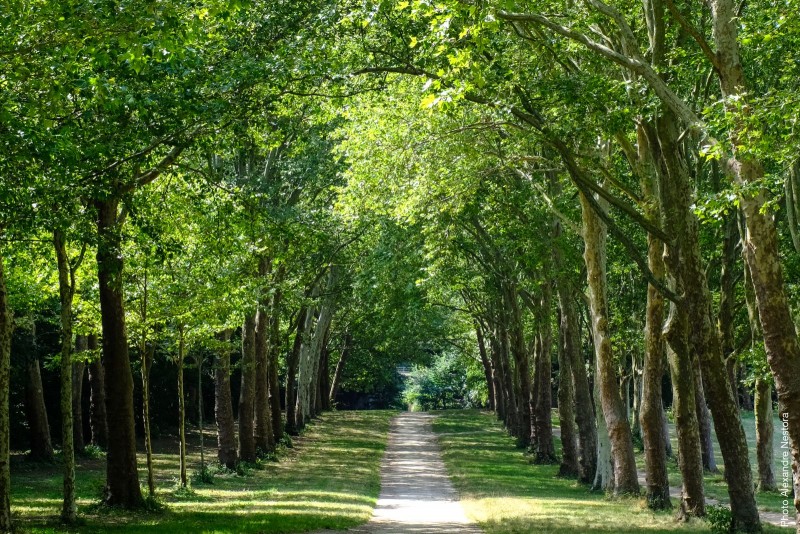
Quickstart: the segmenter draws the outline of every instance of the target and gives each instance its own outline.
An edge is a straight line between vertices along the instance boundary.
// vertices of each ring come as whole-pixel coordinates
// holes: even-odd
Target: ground
[[[694,520],[686,524],[675,522],[673,512],[653,513],[647,509],[642,499],[609,500],[603,493],[593,492],[571,480],[556,477],[558,466],[534,465],[516,447],[492,413],[474,411],[441,412],[433,425],[442,447],[444,460],[456,488],[459,492],[468,517],[476,521],[488,534],[601,532],[616,533],[637,533],[710,532],[710,527],[705,521]],[[765,532],[792,532],[793,530],[765,525]]]
[[[61,491],[61,474],[59,465],[35,465],[15,459],[12,475],[12,510],[17,525],[24,533],[66,532],[175,533],[301,532],[325,528],[342,529],[364,523],[369,519],[380,489],[379,467],[386,443],[389,422],[394,413],[389,411],[327,412],[294,442],[294,447],[283,452],[279,462],[265,461],[262,469],[249,469],[243,476],[233,473],[217,474],[212,485],[194,484],[191,492],[175,489],[178,474],[177,445],[173,439],[158,439],[155,462],[159,498],[168,505],[166,512],[134,514],[100,511],[91,508],[101,494],[104,477],[104,461],[79,458],[77,469],[79,506],[86,523],[77,529],[62,529],[57,522]],[[198,434],[194,433],[189,451],[192,470],[199,463]],[[205,441],[212,460],[216,440],[208,433]],[[140,477],[144,484],[146,474],[141,470]]]
[[[194,483],[190,492],[177,489],[177,447],[173,437],[156,440],[156,467],[159,500],[167,506],[162,511],[134,514],[106,511],[95,505],[101,493],[104,476],[103,459],[80,458],[78,469],[78,493],[83,523],[79,528],[65,529],[56,520],[60,505],[61,475],[58,464],[32,464],[15,455],[12,472],[12,510],[21,532],[219,533],[240,532],[273,533],[339,531],[355,528],[355,532],[462,532],[472,528],[465,523],[471,519],[488,534],[593,532],[622,533],[688,533],[711,531],[707,521],[675,522],[673,512],[652,513],[641,498],[612,500],[571,480],[556,477],[558,466],[535,465],[518,449],[492,413],[466,410],[438,412],[434,415],[404,414],[393,422],[388,454],[384,455],[393,411],[332,412],[324,415],[275,460],[237,473],[217,472],[213,484]],[[707,475],[708,495],[724,500],[725,494],[720,475]],[[198,433],[193,431],[189,450],[192,469],[199,464]],[[775,495],[759,496],[760,507],[772,509]],[[205,441],[213,461],[214,435],[209,429]],[[766,533],[792,532],[765,524]],[[671,481],[678,486],[677,470],[671,466]],[[745,425],[749,435],[752,419],[745,416]],[[382,497],[375,510],[379,489]],[[385,479],[381,490],[381,468]],[[413,524],[414,530],[403,529]]]

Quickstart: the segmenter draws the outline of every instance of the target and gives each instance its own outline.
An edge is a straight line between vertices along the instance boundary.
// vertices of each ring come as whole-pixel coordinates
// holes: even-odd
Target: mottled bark
[[[218,336],[221,345],[217,353],[217,360],[215,368],[215,419],[217,424],[218,446],[218,458],[220,463],[229,469],[235,469],[237,461],[237,444],[230,383],[230,348],[228,344],[231,336],[230,330],[226,330]]]
[[[256,461],[256,447],[254,433],[255,374],[255,314],[246,314],[242,330],[241,386],[240,391],[238,414],[239,419],[238,454],[241,460],[252,463]]]
[[[104,501],[109,505],[131,508],[140,506],[143,501],[140,488],[137,468],[133,400],[133,380],[130,364],[125,318],[122,281],[123,259],[121,252],[121,226],[117,215],[118,201],[114,199],[96,202],[98,239],[97,262],[103,339],[102,343],[106,375],[106,403],[108,431],[107,478]]]
[[[771,388],[770,381],[763,379],[756,379],[755,406],[756,447],[758,470],[758,478],[757,487],[759,491],[777,491],[777,486],[773,469],[774,460],[773,455],[773,414]]]
[[[731,170],[739,189],[740,207],[744,213],[747,231],[744,240],[745,258],[751,272],[764,338],[768,361],[774,375],[781,413],[788,418],[788,431],[792,444],[792,455],[795,467],[795,478],[799,475],[797,468],[800,464],[800,372],[800,346],[786,295],[775,225],[770,213],[765,208],[767,197],[763,190],[753,191],[752,184],[759,184],[764,175],[763,167],[750,155],[738,153],[738,145],[747,143],[741,139],[752,134],[745,131],[751,121],[735,119],[730,136],[733,158],[729,161]],[[711,0],[713,35],[717,50],[718,73],[722,94],[734,115],[751,112],[745,100],[748,89],[739,52],[738,31],[739,17],[733,0]],[[760,530],[760,525],[757,514],[748,507],[746,517],[736,512],[734,528],[751,531]],[[796,516],[800,519],[800,495],[795,495]],[[728,459],[724,457],[726,476],[729,470]],[[725,438],[717,432],[720,443]]]
[[[665,370],[665,344],[662,332],[664,317],[664,297],[652,284],[648,284],[644,338],[645,347],[642,374],[642,404],[639,416],[645,456],[646,497],[649,508],[655,510],[669,509],[672,505],[670,500],[667,464],[667,450],[668,436],[665,432],[662,393],[662,380]],[[653,236],[648,236],[648,265],[655,278],[660,280],[664,278],[663,243]],[[657,183],[651,178],[643,189],[651,198],[656,197],[655,190]],[[643,129],[639,128],[640,151],[647,151],[647,141]],[[646,212],[651,219],[658,214],[657,208],[651,206]]]
[[[695,407],[697,416],[701,449],[701,454],[703,469],[708,472],[714,473],[718,472],[715,459],[712,437],[712,426],[710,412],[706,401],[703,383],[702,372],[700,367],[699,358],[693,357],[693,366],[695,386]]]
[[[639,494],[639,486],[631,433],[626,408],[622,403],[611,344],[609,328],[606,274],[606,229],[604,224],[595,212],[586,197],[581,193],[584,248],[584,258],[587,269],[587,275],[592,323],[592,331],[594,342],[600,398],[603,415],[608,431],[614,470],[614,494]]]

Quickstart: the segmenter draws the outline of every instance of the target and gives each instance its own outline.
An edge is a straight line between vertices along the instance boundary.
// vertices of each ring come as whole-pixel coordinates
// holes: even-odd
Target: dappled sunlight
[[[91,507],[101,497],[105,471],[104,461],[92,461],[78,471],[79,506],[87,524],[81,532],[111,532],[116,531],[150,533],[194,532],[202,533],[275,532],[299,532],[323,529],[347,529],[367,521],[377,500],[380,484],[379,468],[393,411],[337,412],[326,414],[307,428],[305,433],[294,440],[294,448],[284,450],[278,462],[266,462],[259,468],[247,469],[243,475],[225,471],[216,472],[213,484],[196,484],[187,491],[179,492],[176,484],[179,468],[176,443],[170,438],[157,439],[154,463],[158,497],[168,506],[162,513],[128,513],[116,510],[108,511]],[[60,530],[57,518],[61,504],[61,470],[58,464],[13,472],[12,510],[24,532],[54,532]],[[190,433],[188,461],[190,472],[200,464],[198,434]],[[206,432],[206,461],[213,464],[216,452],[210,433]],[[145,482],[144,456],[140,454],[140,481]]]

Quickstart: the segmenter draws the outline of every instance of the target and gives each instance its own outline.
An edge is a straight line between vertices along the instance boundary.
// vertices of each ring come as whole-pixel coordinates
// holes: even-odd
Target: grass
[[[598,492],[593,492],[572,480],[556,477],[558,466],[534,465],[515,445],[491,413],[476,411],[441,411],[433,426],[443,450],[444,461],[461,498],[467,515],[481,526],[487,534],[596,532],[601,533],[668,533],[711,532],[707,522],[698,520],[682,523],[675,521],[673,512],[654,513],[646,508],[643,499],[631,498],[613,500]],[[788,531],[766,524],[763,531],[777,533]]]
[[[724,463],[716,436],[712,429],[712,438],[716,462],[720,471],[716,473],[704,473],[704,484],[706,497],[713,499],[725,504],[729,503],[726,484],[723,475]],[[750,461],[754,483],[757,479],[756,438],[754,413],[750,411],[741,411],[742,421],[749,447]],[[774,474],[779,487],[781,482],[781,470],[780,461],[783,452],[781,448],[781,423],[776,414],[774,420],[773,452],[774,458]],[[755,495],[759,510],[780,513],[783,497],[777,492],[760,492]],[[681,487],[681,478],[676,458],[672,458],[668,463],[668,473],[671,487]],[[677,440],[674,424],[669,422],[670,435],[673,451],[677,451]],[[637,456],[637,464],[640,470],[644,470],[644,455],[640,452]]]
[[[294,439],[294,447],[280,452],[279,460],[235,473],[217,469],[212,484],[196,484],[188,490],[178,489],[176,482],[178,471],[177,447],[173,440],[159,440],[156,444],[155,465],[158,499],[164,505],[162,511],[133,513],[107,509],[97,506],[104,480],[104,463],[102,459],[79,458],[77,473],[77,489],[82,525],[66,529],[57,522],[61,496],[61,474],[59,465],[37,465],[22,461],[17,457],[12,469],[12,513],[19,531],[25,533],[83,532],[156,533],[221,533],[244,532],[277,533],[302,532],[320,529],[346,529],[366,522],[372,513],[380,487],[379,464],[385,447],[392,411],[328,412],[311,425],[302,436]],[[190,469],[197,467],[200,462],[196,432],[188,448]],[[206,437],[208,459],[213,460],[215,438],[209,433]],[[144,483],[147,475],[140,470],[140,480]]]

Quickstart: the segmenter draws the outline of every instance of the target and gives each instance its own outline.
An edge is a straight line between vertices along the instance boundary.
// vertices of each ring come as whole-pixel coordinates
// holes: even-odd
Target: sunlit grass
[[[294,448],[284,450],[278,462],[265,461],[261,469],[248,469],[243,477],[229,472],[216,473],[212,485],[195,485],[188,491],[177,489],[178,464],[177,445],[166,439],[159,440],[154,458],[158,498],[166,504],[166,510],[158,513],[132,513],[104,510],[95,506],[100,496],[104,480],[104,461],[79,459],[77,491],[84,524],[68,529],[60,526],[57,521],[61,500],[61,474],[59,465],[33,465],[17,461],[12,472],[12,511],[20,531],[33,533],[80,532],[167,533],[300,532],[323,529],[346,529],[368,521],[377,498],[380,486],[380,463],[385,447],[390,419],[394,411],[328,412],[308,428],[304,435],[294,440]],[[189,448],[190,470],[200,464],[196,433]],[[214,436],[209,431],[206,435],[206,461],[214,461]],[[146,476],[142,468],[139,474],[143,484]],[[140,466],[144,467],[144,458],[140,456]]]
[[[647,509],[642,499],[633,498],[613,500],[598,492],[593,492],[572,480],[557,477],[558,466],[542,466],[532,464],[522,451],[514,446],[514,440],[508,436],[492,414],[475,411],[442,411],[432,425],[442,447],[445,464],[462,499],[467,515],[481,526],[487,534],[603,532],[621,534],[643,532],[653,533],[710,532],[708,525],[700,519],[685,523],[676,522],[672,512],[655,513]],[[765,532],[788,532],[771,526],[765,526]]]

